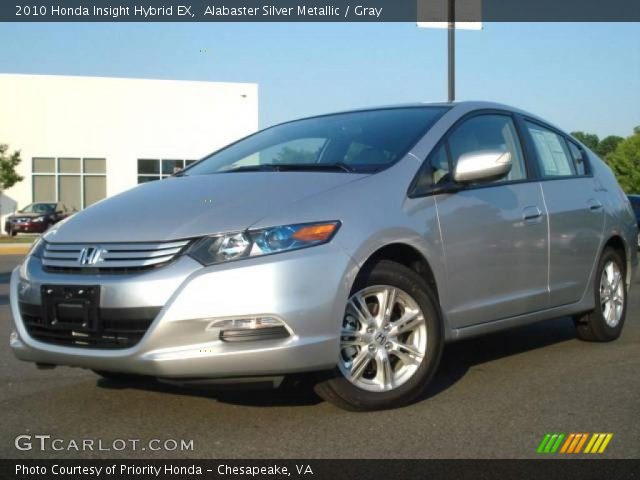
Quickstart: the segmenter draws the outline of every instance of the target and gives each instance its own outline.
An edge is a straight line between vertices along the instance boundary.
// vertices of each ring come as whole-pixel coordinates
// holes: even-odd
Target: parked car
[[[637,221],[639,226],[640,226],[640,195],[628,195],[629,200],[631,204],[635,215],[636,221]],[[638,237],[638,248],[640,248],[640,234]]]
[[[425,390],[437,368],[445,343],[548,319],[573,316],[579,339],[606,342],[618,338],[625,322],[628,292],[637,262],[637,224],[631,206],[608,167],[581,143],[544,120],[517,109],[491,103],[467,102],[370,109],[308,118],[268,128],[213,153],[166,181],[148,183],[103,201],[50,229],[11,276],[11,305],[15,326],[10,343],[16,357],[46,367],[65,365],[88,368],[111,380],[144,375],[180,382],[268,382],[277,386],[285,375],[311,372],[319,395],[344,408],[365,410],[395,407],[412,401]]]
[[[41,233],[46,231],[49,227],[70,215],[73,212],[60,202],[37,202],[31,204],[6,218],[5,225],[5,231],[9,236],[14,236],[18,233]]]

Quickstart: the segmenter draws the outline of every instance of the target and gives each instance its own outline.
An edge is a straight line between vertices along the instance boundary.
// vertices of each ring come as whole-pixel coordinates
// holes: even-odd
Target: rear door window
[[[575,164],[577,175],[583,176],[588,174],[588,170],[585,159],[583,151],[576,145],[572,142],[568,140],[569,149]]]
[[[542,176],[546,178],[575,176],[578,174],[575,163],[566,141],[562,136],[535,123],[525,121],[526,126],[531,136]]]

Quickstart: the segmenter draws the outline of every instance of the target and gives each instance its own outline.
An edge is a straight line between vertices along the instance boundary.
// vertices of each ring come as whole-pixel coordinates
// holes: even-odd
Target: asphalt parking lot
[[[100,379],[91,372],[69,368],[40,371],[30,364],[16,360],[7,347],[11,324],[8,302],[8,283],[11,270],[21,257],[0,256],[0,406],[2,410],[0,456],[4,458],[175,458],[180,457],[225,458],[532,458],[545,432],[611,432],[615,436],[602,456],[610,458],[640,458],[640,289],[637,281],[631,297],[629,314],[622,338],[611,344],[587,344],[576,339],[571,319],[564,318],[447,346],[436,380],[420,402],[402,409],[362,414],[345,412],[319,400],[306,386],[280,391],[212,392],[187,390],[152,384],[121,385]],[[15,436],[42,434],[80,443],[83,439],[101,439],[107,447],[116,439],[140,439],[140,446],[152,439],[193,440],[193,451],[158,451],[126,449],[122,451],[18,451],[14,445]]]

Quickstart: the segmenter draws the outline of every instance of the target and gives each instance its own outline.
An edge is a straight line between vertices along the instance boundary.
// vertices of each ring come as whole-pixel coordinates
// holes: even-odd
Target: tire
[[[140,375],[130,374],[119,372],[108,371],[102,370],[91,370],[96,374],[101,377],[107,380],[120,383],[130,383],[144,381],[147,377]]]
[[[618,253],[610,248],[606,248],[601,256],[594,282],[595,310],[574,318],[578,338],[585,341],[598,342],[607,342],[615,340],[620,336],[627,313],[627,292],[625,264]],[[608,283],[613,271],[614,284]],[[612,300],[607,304],[607,296]]]
[[[15,237],[17,234],[17,232],[12,228],[10,228],[8,233],[11,237]]]
[[[443,329],[437,301],[427,282],[414,271],[398,263],[382,260],[359,274],[352,289],[343,320],[338,366],[328,378],[315,385],[315,391],[319,396],[341,408],[354,411],[380,410],[401,407],[414,401],[425,389],[431,380],[439,364],[444,344]],[[386,315],[380,314],[380,306],[388,298],[394,298],[393,307]],[[364,300],[365,309],[359,315],[355,307],[359,299]],[[377,304],[378,297],[384,299]]]

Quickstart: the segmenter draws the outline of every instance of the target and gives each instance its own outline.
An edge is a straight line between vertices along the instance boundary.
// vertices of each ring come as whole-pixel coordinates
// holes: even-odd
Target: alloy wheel
[[[622,318],[624,310],[624,299],[625,291],[622,273],[618,265],[612,261],[608,261],[605,265],[601,275],[600,288],[600,300],[603,316],[606,323],[609,327],[616,327]]]
[[[407,382],[419,368],[427,352],[427,328],[424,314],[414,299],[404,291],[396,287],[380,285],[364,288],[351,296],[347,304],[341,333],[340,356],[339,368],[346,379],[359,388],[369,391],[390,391]]]

